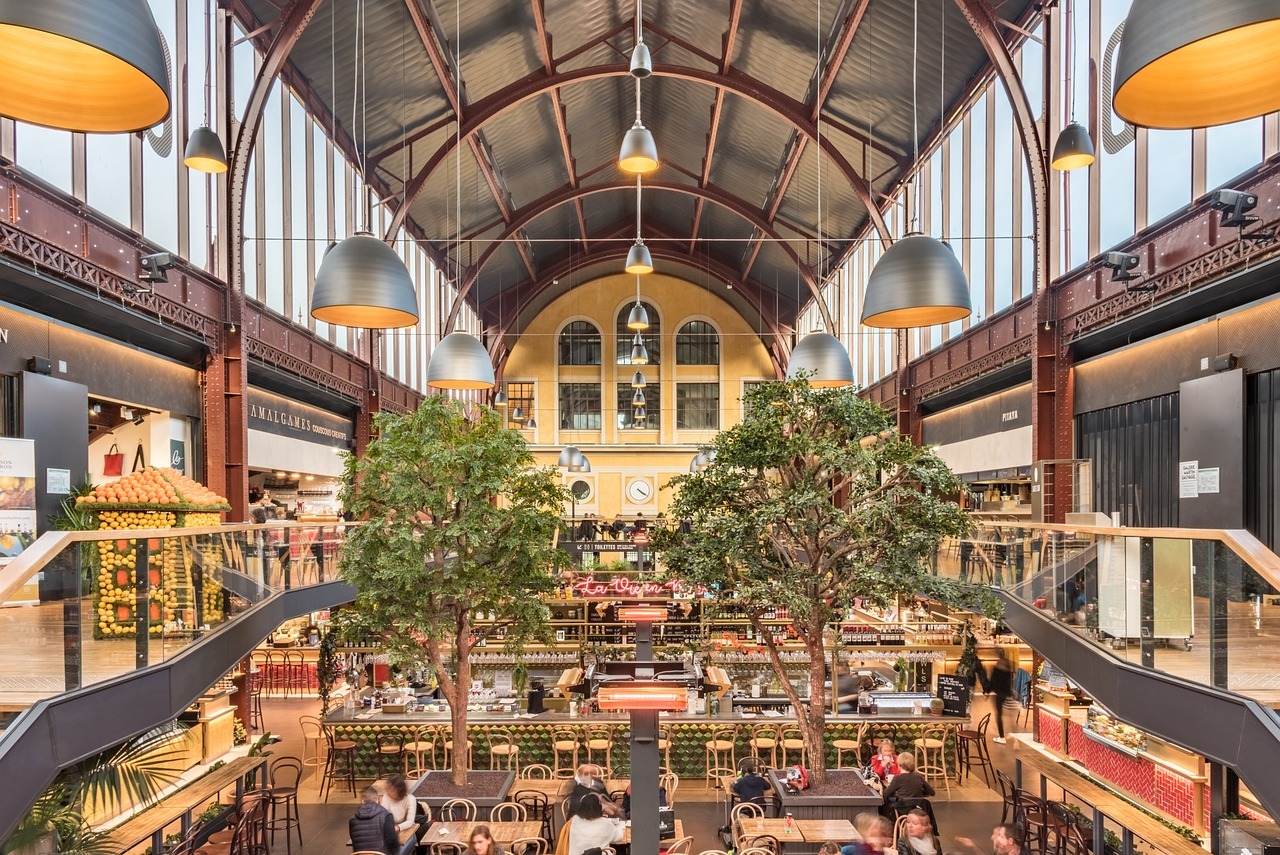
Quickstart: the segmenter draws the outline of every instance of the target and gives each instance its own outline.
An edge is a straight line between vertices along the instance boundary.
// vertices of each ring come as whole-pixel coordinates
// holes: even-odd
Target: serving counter
[[[497,730],[515,735],[521,765],[540,763],[553,766],[552,729],[567,727],[580,731],[580,744],[589,728],[609,728],[612,732],[612,764],[616,770],[629,766],[629,720],[627,714],[599,714],[577,717],[561,712],[545,712],[534,716],[476,710],[468,715],[469,739],[474,743],[472,768],[489,768],[489,733]],[[748,742],[756,728],[784,728],[797,725],[795,716],[753,715],[726,711],[717,715],[661,714],[659,726],[668,736],[668,755],[663,764],[681,776],[700,777],[705,774],[705,744],[718,729],[733,728],[736,759],[755,755]],[[388,713],[381,710],[335,708],[324,719],[324,726],[333,730],[335,737],[356,741],[357,775],[374,776],[377,767],[375,741],[378,731],[397,728],[408,735],[407,741],[421,727],[448,728],[452,725],[447,712]],[[828,717],[825,736],[828,767],[836,767],[836,754],[832,741],[892,738],[900,750],[911,750],[911,743],[928,728],[943,727],[954,733],[955,729],[970,726],[968,717],[883,714],[873,715],[842,714]]]

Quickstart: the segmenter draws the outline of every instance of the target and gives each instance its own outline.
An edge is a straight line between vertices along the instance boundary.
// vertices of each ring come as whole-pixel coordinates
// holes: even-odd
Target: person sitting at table
[[[1009,823],[1002,823],[996,825],[993,829],[991,837],[994,855],[1029,855],[1029,850],[1021,841],[1021,836],[1017,826]],[[976,852],[978,848],[972,839],[964,837],[955,837],[956,842]]]
[[[621,808],[607,797],[605,785],[601,779],[602,771],[598,766],[588,763],[579,766],[573,779],[574,785],[569,794],[569,805],[565,816],[571,818],[577,814],[585,797],[589,795],[597,796],[602,804],[604,815],[608,817],[615,817],[621,815]]]
[[[940,842],[934,831],[931,820],[927,812],[921,808],[914,808],[907,814],[906,833],[900,836],[897,843],[897,855],[941,855],[942,850]]]
[[[605,816],[602,799],[594,793],[584,796],[577,812],[569,822],[568,845],[567,855],[583,855],[589,850],[610,846],[623,840],[627,829],[620,820]]]
[[[496,842],[493,837],[489,826],[481,824],[474,827],[471,831],[467,851],[468,855],[507,855]]]
[[[859,843],[848,844],[841,849],[841,855],[882,855],[892,844],[893,825],[887,818],[878,815],[864,812],[857,816],[855,824],[862,839]]]
[[[396,824],[396,830],[404,842],[400,850],[401,855],[412,855],[424,829],[417,823],[417,799],[408,792],[407,783],[403,775],[393,774],[385,780],[380,802],[382,806],[388,810]]]
[[[401,847],[395,821],[391,813],[379,803],[380,794],[375,787],[369,786],[362,793],[362,802],[349,821],[349,834],[353,850],[358,851],[380,852],[384,855],[399,855]]]
[[[763,776],[759,775],[756,763],[752,761],[748,761],[743,764],[742,776],[731,784],[731,789],[741,802],[748,802],[762,807],[766,806],[765,794],[770,788],[770,784]]]
[[[888,782],[891,777],[900,774],[901,770],[898,763],[894,742],[887,738],[880,741],[878,753],[872,759],[870,765],[877,776],[883,781]]]
[[[925,778],[916,771],[916,760],[914,754],[906,751],[897,756],[897,763],[900,771],[886,787],[883,794],[886,804],[892,807],[895,799],[916,799],[935,796],[935,791]]]

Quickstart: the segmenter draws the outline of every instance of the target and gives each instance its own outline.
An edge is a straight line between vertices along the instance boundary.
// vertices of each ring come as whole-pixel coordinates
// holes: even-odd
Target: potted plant
[[[931,716],[941,716],[943,713],[945,705],[943,700],[939,697],[935,697],[930,700],[929,707]]]

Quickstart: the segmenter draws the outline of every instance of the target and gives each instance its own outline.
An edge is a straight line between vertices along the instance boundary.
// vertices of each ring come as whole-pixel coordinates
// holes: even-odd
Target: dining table
[[[542,826],[541,821],[445,821],[433,823],[420,841],[425,844],[438,843],[456,843],[465,847],[469,845],[473,829],[480,826],[487,826],[493,838],[498,844],[507,847],[516,840],[540,837]]]
[[[745,817],[739,820],[739,836],[747,838],[764,835],[775,838],[784,846],[790,840],[795,842],[818,843],[832,841],[842,844],[861,842],[861,838],[851,821],[844,819],[798,819],[759,817]]]

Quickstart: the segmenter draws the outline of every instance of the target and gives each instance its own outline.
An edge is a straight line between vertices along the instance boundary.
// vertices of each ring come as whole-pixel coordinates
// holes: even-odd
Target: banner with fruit
[[[152,636],[191,631],[222,621],[224,608],[221,584],[217,580],[217,570],[223,563],[221,540],[216,538],[184,538],[178,536],[141,540],[125,537],[97,542],[94,600],[97,617],[95,637],[133,638],[137,630],[138,572],[147,572],[148,633]],[[74,499],[78,510],[88,511],[89,526],[102,532],[165,528],[181,529],[220,525],[221,511],[230,509],[226,499],[172,468],[147,467],[109,484],[98,486]],[[140,545],[145,545],[145,568],[139,567]]]
[[[34,441],[29,439],[1,438],[0,443],[0,567],[7,565],[35,540],[37,526],[36,489],[36,473]],[[25,605],[39,603],[38,584],[33,578],[5,605]]]

